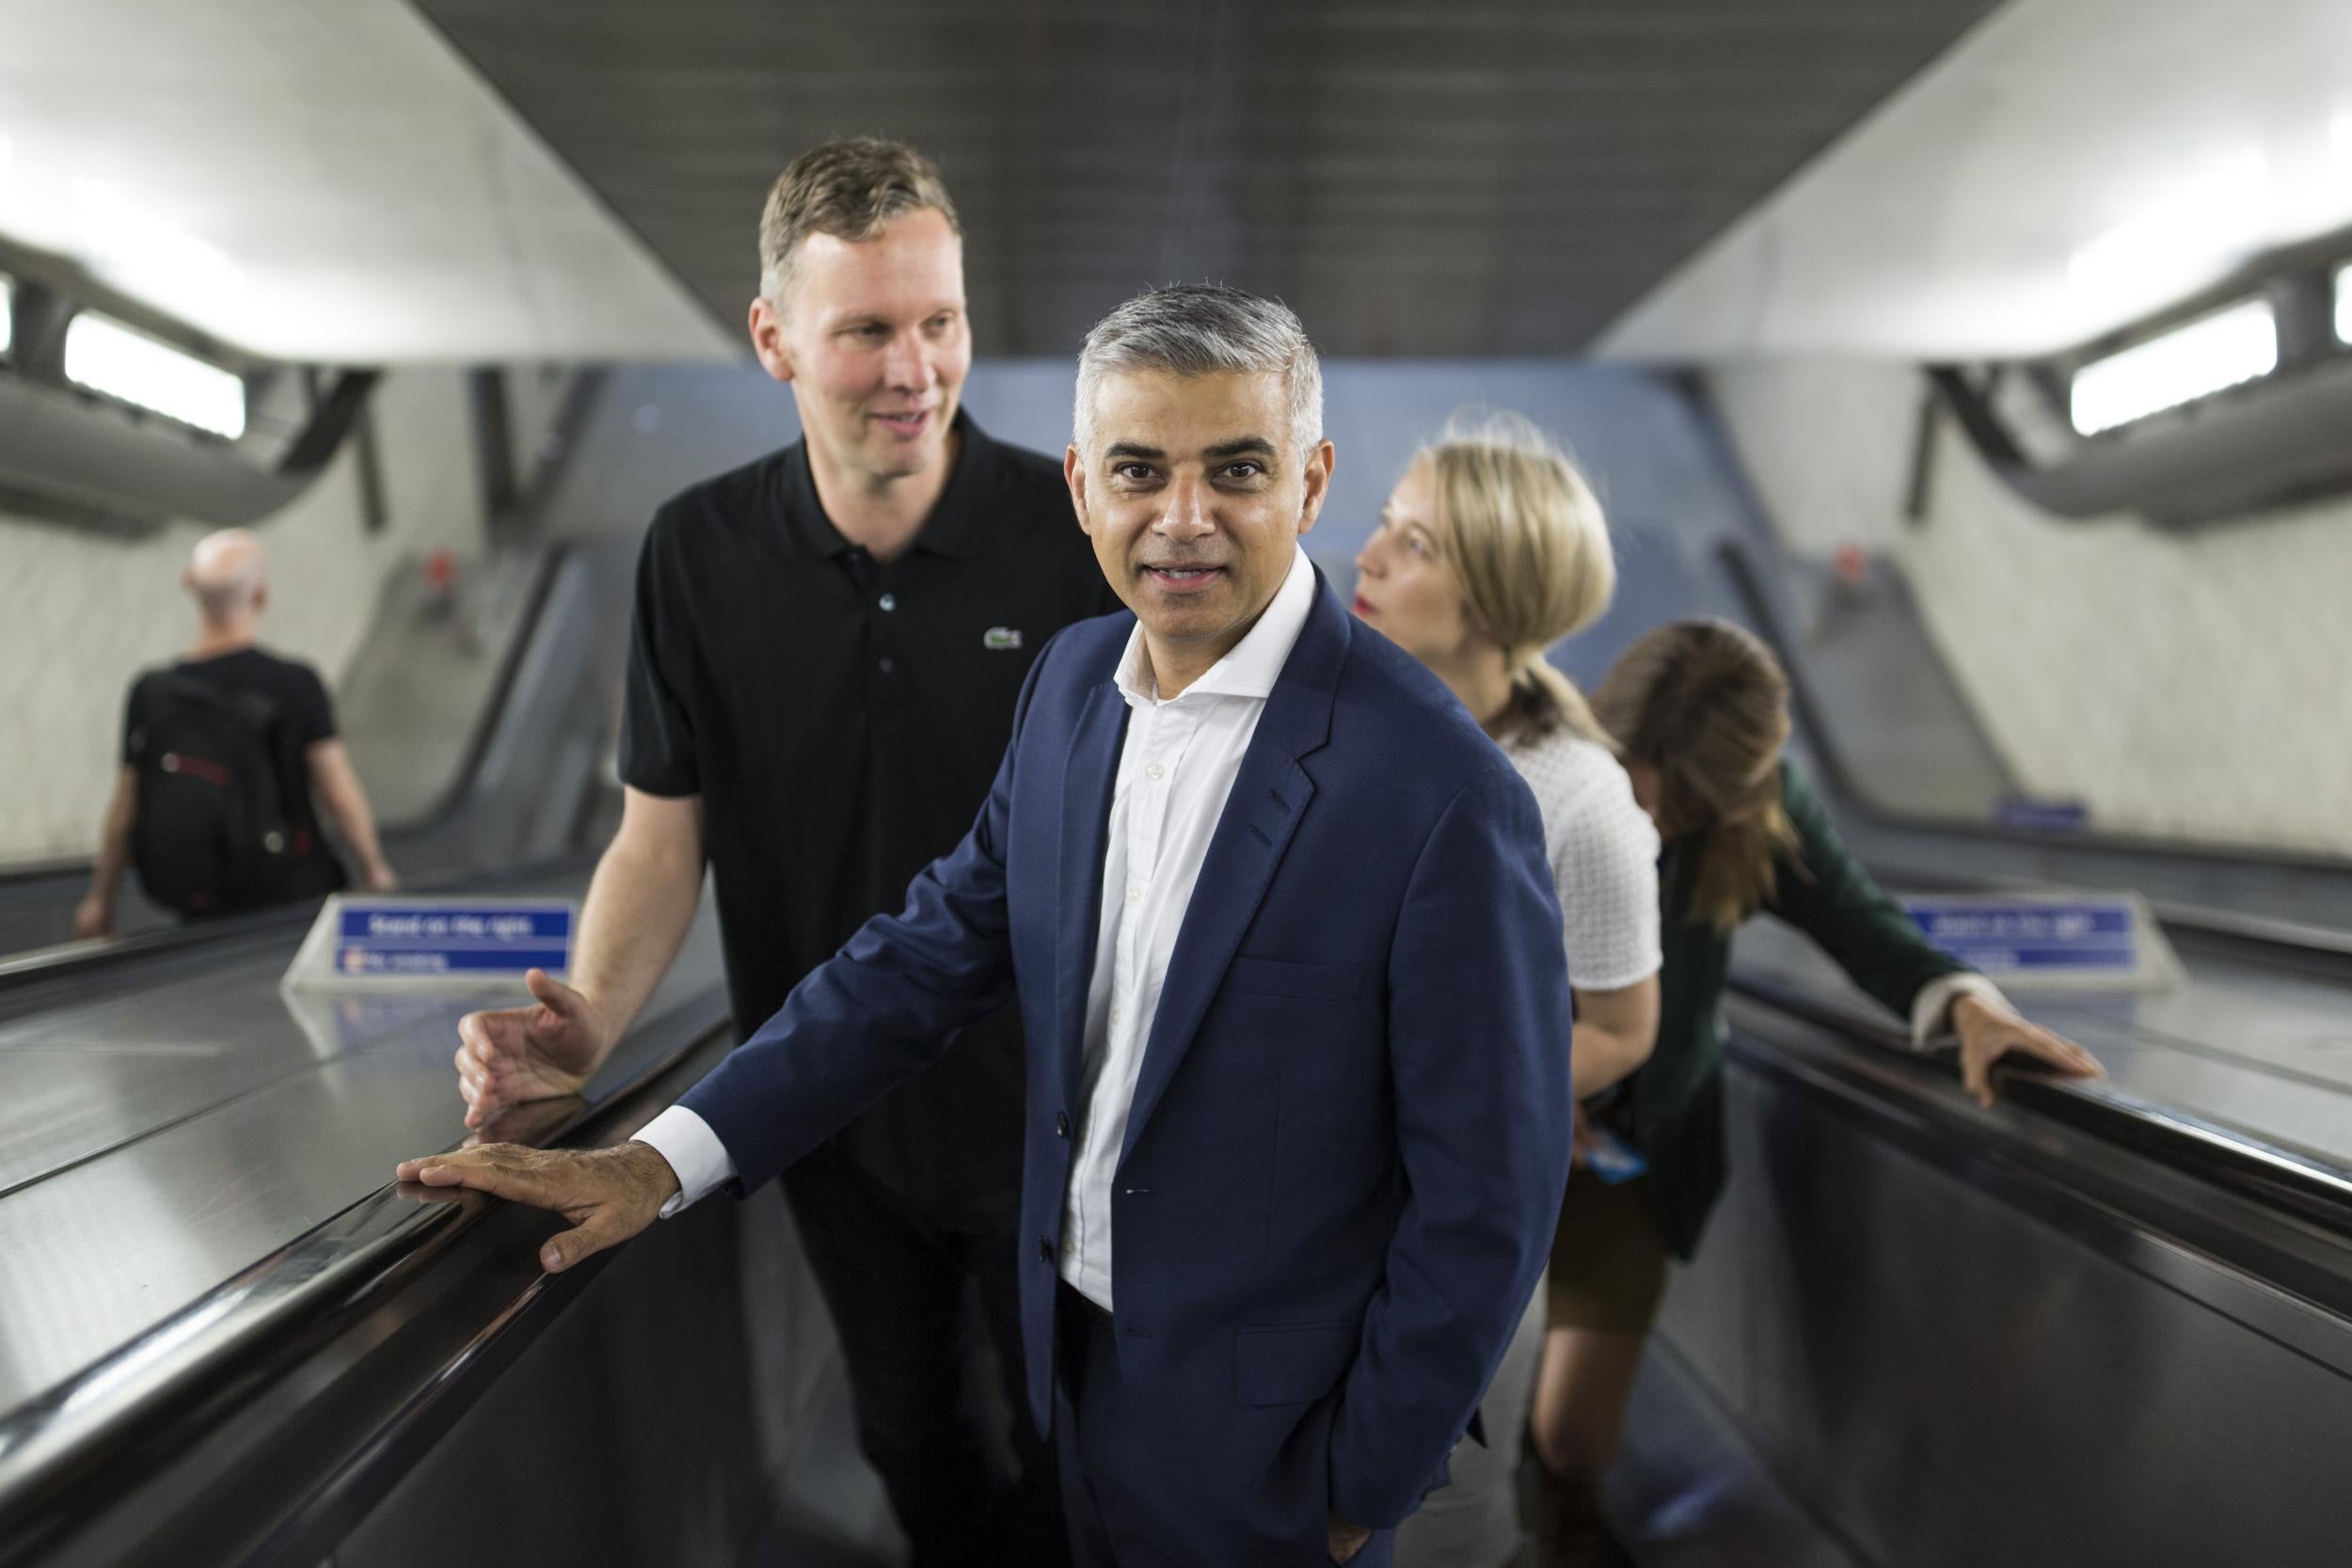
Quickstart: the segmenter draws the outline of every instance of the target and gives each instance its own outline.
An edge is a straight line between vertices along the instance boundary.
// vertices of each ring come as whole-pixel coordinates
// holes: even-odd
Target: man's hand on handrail
[[[628,1239],[649,1227],[680,1184],[666,1160],[650,1146],[633,1141],[606,1150],[534,1149],[508,1144],[490,1145],[399,1163],[397,1179],[434,1187],[464,1187],[563,1214],[574,1227],[551,1238],[541,1249],[540,1261],[549,1274],[563,1272],[594,1254]]]

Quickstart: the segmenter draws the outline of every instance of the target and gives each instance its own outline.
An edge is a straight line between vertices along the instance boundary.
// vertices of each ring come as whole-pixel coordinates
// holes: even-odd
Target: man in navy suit
[[[1098,324],[1083,350],[1067,476],[1079,520],[1129,613],[1075,625],[1040,655],[992,794],[963,844],[916,878],[902,913],[871,921],[717,1070],[627,1146],[555,1155],[496,1146],[402,1164],[401,1177],[478,1187],[573,1215],[543,1257],[560,1270],[722,1185],[755,1188],[938,1054],[957,1026],[1017,998],[1029,1047],[1021,1302],[1032,1417],[1054,1435],[1080,1563],[1215,1565],[1387,1560],[1391,1530],[1443,1476],[1545,1262],[1569,1161],[1568,985],[1536,805],[1515,771],[1426,668],[1351,619],[1297,546],[1324,502],[1332,467],[1314,351],[1287,308],[1227,288],[1152,291]]]

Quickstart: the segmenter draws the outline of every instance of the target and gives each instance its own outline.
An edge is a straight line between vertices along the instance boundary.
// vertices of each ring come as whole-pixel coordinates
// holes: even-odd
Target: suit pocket
[[[1358,1352],[1361,1325],[1350,1321],[1283,1327],[1243,1328],[1235,1336],[1235,1398],[1241,1404],[1261,1406],[1313,1402],[1335,1389],[1352,1365]]]
[[[1295,996],[1327,999],[1344,999],[1355,994],[1363,981],[1362,964],[1314,964],[1237,957],[1230,966],[1224,984],[1234,992]]]

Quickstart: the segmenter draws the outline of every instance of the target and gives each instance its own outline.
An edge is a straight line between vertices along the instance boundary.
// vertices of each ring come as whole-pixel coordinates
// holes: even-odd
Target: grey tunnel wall
[[[1306,547],[1342,591],[1352,581],[1351,562],[1411,452],[1465,405],[1502,407],[1523,413],[1563,438],[1595,480],[1615,531],[1622,572],[1617,606],[1600,625],[1554,655],[1578,678],[1592,680],[1635,632],[1677,614],[1727,611],[1716,587],[1712,547],[1725,534],[1754,534],[1757,522],[1700,417],[1669,384],[1641,370],[1555,361],[1338,361],[1326,364],[1327,431],[1339,451],[1333,492]],[[752,365],[631,368],[613,372],[550,507],[550,520],[567,535],[635,535],[663,498],[691,481],[745,461],[793,438],[798,428],[789,393]],[[965,406],[993,436],[1058,455],[1067,444],[1075,370],[1069,361],[1026,359],[977,363],[966,387]]]

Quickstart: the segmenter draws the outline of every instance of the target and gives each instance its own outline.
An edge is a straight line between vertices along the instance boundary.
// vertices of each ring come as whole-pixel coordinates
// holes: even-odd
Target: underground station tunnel
[[[0,1568],[105,1564],[1575,1568],[2092,1568],[2352,1560],[2352,8],[2311,0],[1494,0],[1488,5],[819,5],[787,0],[82,0],[17,15],[0,57]]]

